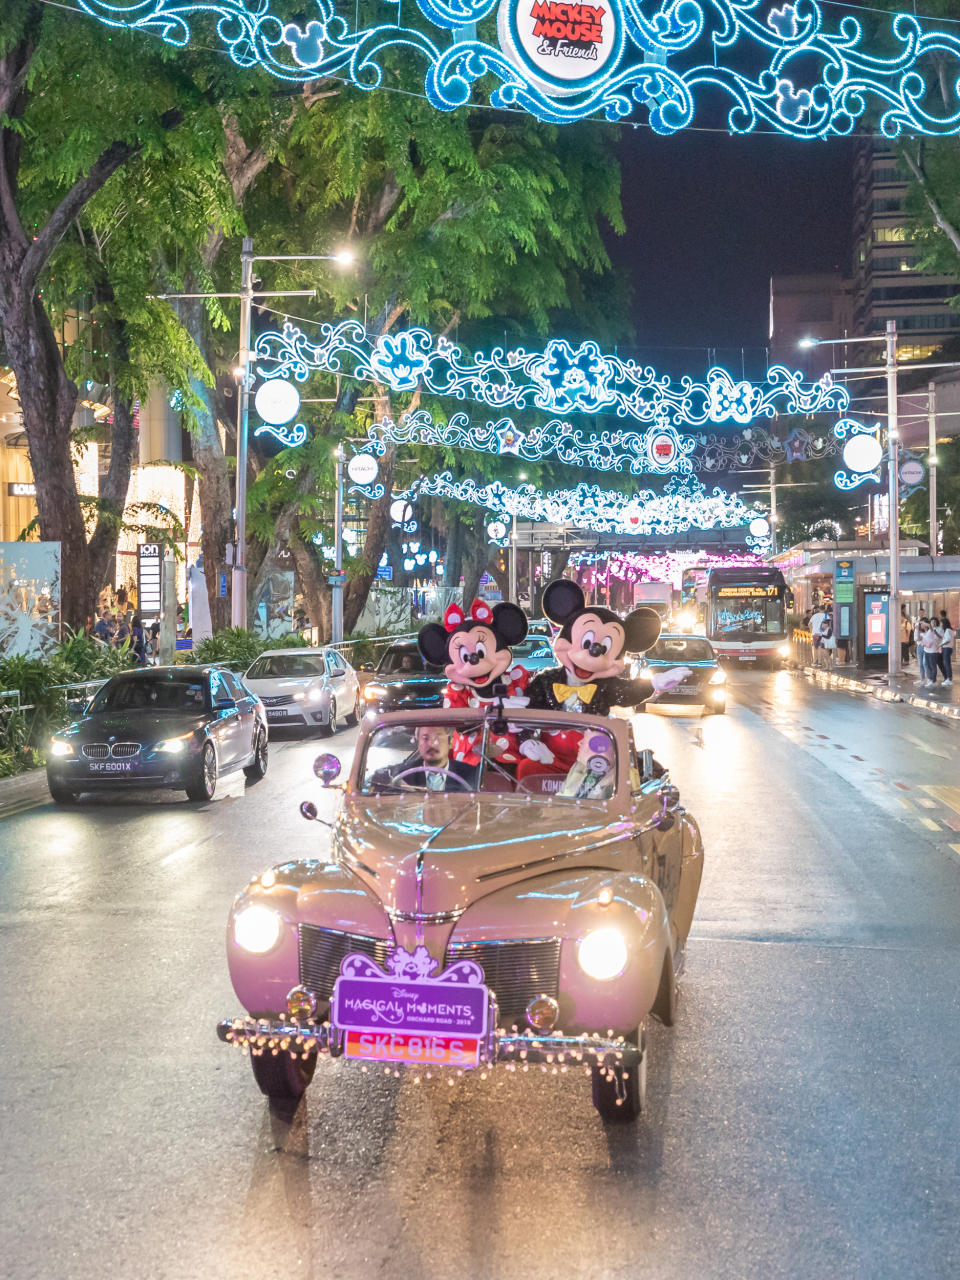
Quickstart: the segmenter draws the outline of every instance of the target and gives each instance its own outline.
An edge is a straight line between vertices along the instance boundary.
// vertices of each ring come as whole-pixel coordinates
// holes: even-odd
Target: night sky
[[[723,133],[682,133],[663,139],[646,130],[623,127],[620,147],[626,236],[609,238],[611,256],[633,281],[633,318],[639,351],[663,372],[700,374],[707,365],[706,348],[717,348],[717,360],[736,371],[744,346],[747,375],[762,373],[768,326],[769,275],[850,269],[853,142],[846,140],[820,142],[756,135],[732,138]]]

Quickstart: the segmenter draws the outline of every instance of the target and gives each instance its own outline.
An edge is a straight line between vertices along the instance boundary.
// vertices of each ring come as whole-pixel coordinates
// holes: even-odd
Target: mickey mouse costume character
[[[543,594],[543,611],[549,620],[562,628],[552,645],[561,666],[541,671],[527,686],[530,708],[607,715],[612,706],[636,707],[646,701],[654,692],[675,687],[691,672],[683,666],[636,679],[623,679],[625,651],[643,652],[655,645],[662,625],[656,611],[641,606],[622,619],[616,613],[602,606],[587,606],[581,587],[575,582],[561,578],[549,584]],[[567,771],[574,764],[582,733],[572,729],[525,741],[520,748],[526,759],[518,771],[518,778],[536,771]]]
[[[511,646],[521,642],[527,635],[527,619],[522,610],[512,603],[502,602],[492,607],[485,601],[478,599],[473,602],[468,618],[459,604],[450,604],[444,615],[443,624],[429,623],[418,634],[418,648],[425,661],[444,668],[449,680],[444,693],[443,705],[448,708],[489,706],[495,703],[507,707],[526,706],[525,689],[530,677],[522,667],[513,667]],[[483,730],[476,730],[466,734],[457,732],[454,736],[451,754],[454,759],[469,765],[478,765],[481,758],[477,748]],[[521,760],[516,734],[506,731],[491,738],[490,749],[500,763],[516,764]]]

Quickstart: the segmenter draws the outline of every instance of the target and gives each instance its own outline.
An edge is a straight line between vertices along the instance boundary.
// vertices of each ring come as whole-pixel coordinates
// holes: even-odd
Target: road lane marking
[[[179,860],[195,850],[196,846],[195,842],[191,842],[172,852],[161,859],[161,865],[166,865]]]
[[[921,789],[956,813],[960,815],[960,787],[952,786],[936,786],[924,785]]]
[[[919,797],[917,801],[918,804],[926,808],[937,808],[937,801],[923,797]]]
[[[904,797],[897,797],[898,802],[903,806],[909,810],[913,810],[914,806],[912,802]]]
[[[29,811],[43,806],[48,801],[44,800],[32,800],[0,809],[0,818],[19,815]]]
[[[924,824],[929,829],[935,831],[940,831],[941,829],[938,823],[931,819],[922,815],[918,815],[920,822]]]
[[[934,755],[946,760],[952,759],[950,755],[938,751],[932,748],[915,736],[910,734],[900,735],[900,736],[928,754]]]

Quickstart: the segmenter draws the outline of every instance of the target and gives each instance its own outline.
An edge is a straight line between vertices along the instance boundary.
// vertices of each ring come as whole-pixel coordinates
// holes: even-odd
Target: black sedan
[[[172,666],[129,671],[116,675],[99,689],[80,718],[53,736],[48,752],[47,776],[50,793],[56,804],[74,803],[82,792],[120,786],[144,788],[165,787],[185,790],[192,801],[211,801],[220,775],[242,769],[250,782],[264,777],[268,760],[266,716],[262,704],[237,675],[220,667]]]
[[[443,695],[448,679],[442,669],[426,664],[415,641],[393,643],[385,652],[375,670],[370,665],[363,670],[373,670],[373,675],[362,690],[361,699],[364,709],[380,712],[441,706]]]
[[[647,709],[656,705],[668,705],[700,710],[706,713],[722,714],[726,708],[725,673],[710,642],[704,636],[684,634],[663,633],[654,646],[633,663],[632,673],[635,677],[679,666],[691,668],[691,675],[673,689],[656,694],[646,705]]]

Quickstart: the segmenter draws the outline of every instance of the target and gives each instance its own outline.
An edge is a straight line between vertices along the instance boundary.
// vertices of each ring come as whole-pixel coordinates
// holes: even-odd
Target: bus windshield
[[[783,602],[776,586],[745,586],[730,584],[716,589],[714,605],[714,634],[720,637],[733,634],[754,634],[781,635],[784,629]]]

